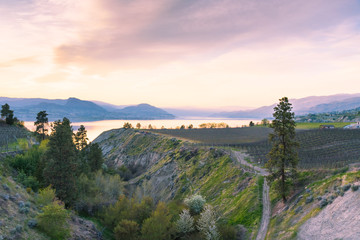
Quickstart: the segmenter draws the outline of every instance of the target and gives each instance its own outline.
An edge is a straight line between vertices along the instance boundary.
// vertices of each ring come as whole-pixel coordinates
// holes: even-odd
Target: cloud
[[[320,41],[325,38],[324,32],[358,16],[360,6],[356,0],[335,0],[331,1],[323,0],[306,1],[300,0],[289,1],[283,0],[252,1],[242,0],[200,0],[196,1],[188,0],[177,0],[171,1],[161,0],[154,2],[143,0],[128,1],[124,0],[94,0],[93,5],[99,13],[93,11],[94,15],[89,20],[90,26],[94,21],[99,25],[90,31],[84,30],[84,35],[75,41],[69,41],[57,47],[55,51],[57,63],[62,64],[98,65],[100,68],[114,65],[120,68],[150,66],[166,62],[206,57],[212,55],[216,56],[240,47],[248,47],[267,44],[280,44],[291,39],[312,39]]]
[[[16,67],[20,65],[34,64],[38,63],[38,60],[34,57],[24,57],[26,58],[21,58],[13,59],[9,61],[4,62],[0,62],[0,68],[5,68]]]

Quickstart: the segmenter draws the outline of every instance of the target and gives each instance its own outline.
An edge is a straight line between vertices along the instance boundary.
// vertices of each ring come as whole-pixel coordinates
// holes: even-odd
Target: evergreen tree
[[[97,143],[93,143],[89,145],[89,150],[87,158],[88,160],[88,164],[90,168],[91,172],[95,172],[101,169],[102,165],[104,162],[103,155],[102,157],[102,152],[100,147]]]
[[[44,179],[48,185],[51,184],[56,190],[57,197],[68,205],[72,204],[76,197],[76,188],[77,170],[76,157],[77,157],[75,145],[73,141],[73,134],[69,119],[65,118],[61,121],[59,120],[54,122],[48,144],[48,149],[46,153],[46,157],[47,161],[45,165],[44,173]]]
[[[294,120],[294,113],[291,111],[292,109],[291,103],[289,103],[288,98],[284,97],[278,101],[280,101],[278,105],[274,109],[273,117],[275,118],[272,122],[271,127],[275,131],[269,135],[269,139],[272,143],[272,148],[268,154],[269,160],[266,165],[270,173],[268,180],[270,181],[276,181],[277,188],[284,202],[286,201],[286,196],[288,192],[291,181],[296,175],[296,169],[298,161],[297,151],[296,150],[298,143],[294,140],[295,136],[295,128],[296,124]]]
[[[88,138],[87,137],[87,131],[84,126],[85,125],[80,125],[80,126],[77,132],[74,137],[75,144],[77,149],[80,150],[84,149],[87,145]]]
[[[13,125],[16,119],[15,117],[14,119],[14,115],[12,110],[10,110],[10,106],[6,103],[7,104],[2,105],[1,113],[1,117],[4,118],[5,118],[5,122],[10,125]]]
[[[36,119],[36,123],[35,121],[34,124],[36,127],[36,132],[40,134],[42,136],[42,140],[44,140],[47,132],[48,132],[48,129],[46,129],[46,125],[48,125],[48,113],[47,115],[46,111],[40,111],[37,115]]]

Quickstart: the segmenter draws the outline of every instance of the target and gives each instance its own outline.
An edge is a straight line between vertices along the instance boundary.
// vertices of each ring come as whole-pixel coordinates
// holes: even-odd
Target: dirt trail
[[[267,183],[266,179],[265,179],[263,187],[263,211],[262,215],[261,224],[257,235],[256,240],[264,240],[266,236],[267,231],[270,219],[271,210],[270,206],[269,193],[269,187]],[[247,155],[243,153],[235,151],[232,151],[234,155],[241,164],[251,167],[261,175],[263,176],[267,176],[268,172],[264,169],[254,165],[246,161],[245,158]]]

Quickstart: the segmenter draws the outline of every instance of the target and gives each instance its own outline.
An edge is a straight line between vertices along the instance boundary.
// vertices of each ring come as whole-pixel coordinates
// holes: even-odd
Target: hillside
[[[102,149],[106,160],[106,164],[110,167],[118,167],[120,175],[127,180],[126,187],[129,196],[151,196],[157,201],[175,202],[180,203],[184,198],[196,193],[205,196],[206,200],[218,209],[219,213],[226,218],[228,223],[235,225],[241,224],[247,228],[248,236],[254,236],[260,224],[262,205],[260,199],[262,184],[261,179],[241,167],[226,151],[212,148],[201,148],[186,146],[179,140],[141,131],[134,130],[114,129],[101,134],[94,142],[99,143]]]
[[[298,116],[294,119],[298,122],[320,122],[324,123],[326,122],[330,123],[337,122],[359,122],[360,120],[360,107],[356,108],[342,111],[334,111],[330,112],[313,114],[309,114]]]
[[[274,191],[270,195],[272,198],[273,208],[269,231],[268,230],[267,239],[275,239],[279,240],[292,239],[304,240],[311,239],[357,239],[360,235],[359,220],[358,213],[360,209],[360,191],[358,190],[360,185],[360,173],[359,168],[354,168],[351,172],[336,174],[332,176],[328,176],[323,179],[314,181],[306,185],[301,189],[292,195],[286,205],[276,199]],[[315,174],[324,175],[320,173],[304,173],[302,179],[313,179]]]
[[[243,162],[241,166],[231,156],[227,150],[206,147],[190,144],[185,144],[177,139],[152,133],[129,129],[115,129],[103,133],[94,141],[100,144],[108,166],[117,168],[118,173],[126,180],[127,195],[140,197],[151,196],[157,201],[174,202],[178,205],[186,197],[195,193],[205,196],[209,203],[216,207],[229,223],[235,225],[240,224],[246,227],[248,234],[238,239],[255,239],[260,225],[262,210],[261,195],[263,179],[251,172],[259,167],[245,167],[251,166],[251,162]],[[301,170],[295,188],[286,204],[282,203],[273,186],[270,187],[271,217],[266,239],[322,239],[326,236],[336,236],[340,239],[356,239],[359,233],[358,225],[357,214],[360,204],[358,186],[360,182],[360,170],[354,164],[347,173],[347,168],[331,170]],[[331,132],[324,131],[328,138],[324,135],[312,136],[313,141],[327,142],[332,139]],[[250,157],[246,153],[238,154],[245,161],[249,161]],[[325,157],[324,152],[319,152],[318,157]],[[344,156],[344,164],[348,162],[348,157]],[[338,143],[346,140],[337,138]],[[308,147],[315,144],[310,141]],[[312,131],[302,131],[306,134]]]
[[[70,98],[66,100],[60,99],[54,100],[35,98],[10,98],[0,97],[0,105],[8,103],[16,116],[20,119],[26,121],[34,121],[36,118],[36,114],[40,111],[46,110],[49,115],[48,117],[51,122],[66,117],[75,122],[88,121],[108,120],[115,119],[130,119],[134,120],[157,119],[171,119],[176,118],[172,115],[163,110],[147,104],[140,104],[138,105],[125,107],[120,109],[107,107],[105,108],[91,101],[87,101],[74,98]]]
[[[38,204],[36,200],[36,194],[30,190],[23,187],[12,178],[9,174],[9,170],[4,165],[5,158],[2,156],[9,155],[4,153],[0,153],[0,239],[35,239],[40,240],[51,239],[38,229],[36,217],[41,213],[41,205]],[[70,212],[71,216],[69,223],[71,227],[71,236],[68,240],[89,239],[96,239],[99,232],[95,224],[90,221],[81,218],[73,212]]]

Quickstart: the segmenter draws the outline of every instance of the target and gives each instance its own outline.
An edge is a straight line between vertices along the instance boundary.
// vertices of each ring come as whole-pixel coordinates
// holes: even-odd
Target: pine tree
[[[40,134],[42,136],[42,140],[44,140],[47,132],[48,132],[48,129],[46,129],[46,125],[48,124],[48,117],[47,119],[48,113],[47,115],[46,111],[40,111],[37,115],[36,119],[36,123],[35,121],[34,124],[36,127],[36,132]]]
[[[13,125],[16,119],[15,120],[13,112],[14,111],[10,110],[10,106],[6,103],[7,104],[2,105],[1,113],[1,117],[4,118],[5,118],[5,122],[9,125]]]
[[[93,143],[89,145],[89,150],[87,158],[88,158],[88,163],[92,172],[95,172],[101,169],[102,165],[104,162],[103,155],[102,157],[102,152],[100,147],[97,143]]]
[[[292,111],[292,105],[286,96],[278,101],[280,101],[278,105],[274,109],[273,117],[275,118],[272,122],[271,127],[275,131],[269,135],[269,139],[272,143],[272,148],[268,154],[269,160],[266,165],[270,173],[268,177],[269,182],[276,181],[277,185],[277,189],[281,196],[284,202],[286,202],[286,196],[289,190],[289,186],[291,182],[296,176],[296,169],[298,161],[297,151],[298,143],[294,140],[295,136],[295,128],[296,124],[294,120],[294,114]]]
[[[80,125],[80,126],[76,134],[75,135],[74,139],[75,143],[77,149],[80,150],[84,149],[87,145],[88,138],[87,137],[87,131],[84,126],[85,125]]]
[[[73,134],[69,119],[64,118],[62,122],[59,120],[53,123],[51,134],[49,138],[48,149],[46,153],[46,158],[47,160],[43,174],[44,174],[44,179],[47,184],[51,184],[56,190],[57,197],[66,203],[66,205],[71,205],[76,197],[76,181],[77,177],[76,150],[73,140]]]

